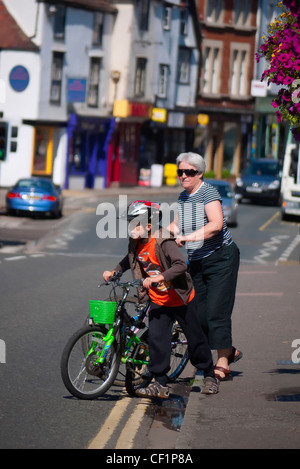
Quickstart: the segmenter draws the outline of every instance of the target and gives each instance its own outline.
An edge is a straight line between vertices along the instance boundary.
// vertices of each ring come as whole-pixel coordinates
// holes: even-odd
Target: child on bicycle
[[[214,394],[219,391],[219,383],[215,376],[211,352],[206,338],[202,330],[198,316],[194,289],[191,277],[187,272],[187,265],[173,237],[165,230],[159,226],[161,213],[159,204],[146,201],[135,201],[128,207],[127,216],[130,236],[128,253],[112,271],[105,271],[102,276],[106,282],[117,271],[125,272],[131,268],[134,278],[143,278],[144,298],[146,290],[150,298],[151,302],[149,314],[149,348],[150,360],[148,368],[150,375],[155,380],[147,386],[136,391],[137,395],[141,397],[158,397],[165,398],[169,397],[168,379],[167,374],[170,368],[172,326],[175,319],[180,324],[188,342],[189,357],[192,364],[204,373],[204,387],[201,393]]]

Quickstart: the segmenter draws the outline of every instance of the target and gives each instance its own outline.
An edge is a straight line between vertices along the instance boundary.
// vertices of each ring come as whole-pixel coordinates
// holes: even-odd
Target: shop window
[[[34,150],[32,170],[32,174],[43,175],[51,175],[52,171],[52,159],[53,137],[53,128],[39,126],[35,128],[34,143]]]
[[[235,158],[238,135],[238,124],[231,122],[225,122],[224,125],[224,150],[223,165],[223,169],[226,169],[230,171],[230,174],[234,174],[234,160]]]
[[[89,76],[88,93],[87,102],[88,106],[93,107],[98,107],[99,97],[100,72],[101,59],[97,57],[94,57],[90,59],[90,69]]]
[[[59,104],[61,101],[62,82],[63,70],[63,64],[64,54],[60,52],[53,52],[52,60],[51,79],[50,102]]]
[[[83,136],[83,134],[78,132],[74,132],[70,140],[69,159],[69,168],[71,174],[82,173],[85,171],[85,155],[84,146],[85,142]]]
[[[142,97],[145,95],[146,77],[146,72],[147,60],[144,58],[137,58],[136,65],[135,84],[135,88],[134,93],[136,97]]]

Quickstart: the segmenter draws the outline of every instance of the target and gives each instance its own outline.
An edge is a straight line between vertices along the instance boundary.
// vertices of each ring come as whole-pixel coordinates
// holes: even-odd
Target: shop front
[[[79,116],[75,114],[70,114],[67,129],[68,142],[67,151],[67,159],[65,183],[65,188],[76,190],[81,190],[85,188],[91,188],[99,189],[107,187],[108,164],[112,137],[115,127],[115,120],[112,118],[95,118]]]

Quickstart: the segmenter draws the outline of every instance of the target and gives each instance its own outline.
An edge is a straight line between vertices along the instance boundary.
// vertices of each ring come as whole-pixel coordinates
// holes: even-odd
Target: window
[[[178,82],[182,84],[188,84],[190,80],[190,69],[191,55],[191,51],[190,49],[181,47],[182,48],[179,48],[178,71]]]
[[[101,47],[102,45],[103,36],[104,24],[104,14],[99,12],[94,13],[94,18],[93,37],[93,44]]]
[[[58,39],[63,39],[65,36],[65,18],[66,10],[64,6],[57,5],[55,6],[56,10],[54,18],[54,37]]]
[[[247,95],[248,91],[247,68],[248,70],[248,54],[246,50],[238,49],[233,50],[232,59],[231,87],[231,94],[238,96],[243,96]]]
[[[50,101],[54,103],[60,103],[61,101],[62,80],[63,62],[64,54],[60,52],[53,52],[52,60],[51,79]]]
[[[204,71],[203,88],[203,92],[209,94],[214,94],[219,93],[220,76],[220,72],[221,54],[219,47],[205,47],[204,64]]]
[[[87,102],[88,106],[93,107],[98,107],[99,93],[100,71],[100,69],[101,59],[97,57],[92,57],[90,60],[90,67],[89,76],[88,91]]]
[[[143,58],[137,58],[136,67],[135,82],[135,86],[134,93],[136,97],[141,97],[145,95],[146,72],[147,59]]]
[[[167,96],[168,82],[169,71],[169,67],[170,66],[161,64],[159,67],[159,72],[158,91],[158,97],[162,98],[166,98]]]
[[[162,26],[164,30],[169,30],[171,29],[172,15],[172,8],[171,6],[169,7],[163,7],[163,8]]]
[[[182,8],[180,12],[180,34],[183,35],[187,35],[188,33],[188,24],[189,12],[188,8]]]
[[[249,0],[235,0],[234,5],[234,21],[236,25],[245,25],[249,22],[250,16],[250,4]]]
[[[222,19],[223,7],[223,0],[207,0],[207,11],[206,18],[207,16],[207,21],[216,23],[218,22]]]
[[[139,14],[139,27],[141,31],[147,31],[148,29],[149,18],[150,0],[139,0],[139,9],[140,7]]]

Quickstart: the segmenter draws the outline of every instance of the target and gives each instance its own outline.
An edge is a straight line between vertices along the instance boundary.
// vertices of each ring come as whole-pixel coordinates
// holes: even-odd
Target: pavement
[[[190,393],[183,421],[175,445],[177,449],[300,449],[300,330],[299,326],[300,266],[253,265],[241,265],[235,306],[233,316],[233,331],[234,345],[243,351],[243,358],[231,366],[233,381],[220,382],[220,392],[215,395],[201,395],[200,391],[203,381],[202,373],[197,373]]]
[[[242,350],[244,356],[241,360],[231,366],[233,380],[220,383],[220,392],[215,395],[202,395],[203,376],[194,369],[192,373],[193,379],[182,422],[170,449],[175,451],[201,449],[300,449],[300,339],[299,316],[300,284],[300,265],[278,265],[242,264],[240,268],[235,306],[233,316],[233,339],[235,347]],[[112,188],[100,190],[64,191],[64,195],[70,204],[80,200],[99,200],[124,194],[134,197],[156,200],[162,193],[179,194],[181,187],[165,187],[158,188]],[[0,189],[0,207],[3,207],[5,189]],[[167,448],[162,440],[160,448]]]

